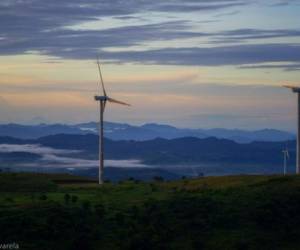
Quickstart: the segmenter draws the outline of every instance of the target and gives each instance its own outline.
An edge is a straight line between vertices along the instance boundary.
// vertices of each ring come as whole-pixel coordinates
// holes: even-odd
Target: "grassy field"
[[[167,182],[161,181],[156,181],[145,183],[132,180],[116,184],[106,183],[100,187],[95,181],[69,175],[55,175],[22,173],[1,173],[0,178],[0,244],[13,243],[18,243],[21,249],[176,249],[300,249],[300,176],[241,176],[215,177]]]

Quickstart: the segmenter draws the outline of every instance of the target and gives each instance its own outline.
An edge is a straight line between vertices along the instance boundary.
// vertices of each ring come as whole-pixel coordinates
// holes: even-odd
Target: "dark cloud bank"
[[[136,14],[146,14],[150,11],[170,13],[209,12],[225,9],[231,9],[235,13],[234,9],[246,5],[248,1],[238,0],[206,0],[198,1],[194,0],[182,1],[177,0],[167,1],[129,0],[125,1],[119,0],[88,0],[69,0],[61,1],[55,0],[51,1],[33,0],[24,1],[18,0],[5,0],[0,2],[0,55],[11,55],[28,53],[33,50],[43,54],[62,58],[83,59],[94,59],[96,54],[100,53],[102,58],[108,61],[122,62],[129,62],[180,65],[200,65],[205,66],[240,65],[276,62],[285,62],[294,63],[294,65],[282,64],[267,67],[283,68],[287,70],[299,70],[300,56],[299,44],[282,44],[266,43],[265,39],[291,37],[300,37],[300,30],[274,30],[242,29],[211,33],[190,31],[193,24],[185,20],[142,25],[133,25],[101,30],[70,30],[65,27],[88,21],[98,20],[102,18],[111,17],[122,19],[138,20]],[[115,48],[146,44],[153,41],[164,41],[187,38],[209,38],[213,47],[187,47],[183,42],[175,48],[165,48],[153,50],[118,52],[108,52],[105,48]],[[292,1],[273,1],[275,5],[292,3]],[[244,42],[253,40],[260,43],[245,45]],[[238,43],[234,46],[226,45],[229,43]]]

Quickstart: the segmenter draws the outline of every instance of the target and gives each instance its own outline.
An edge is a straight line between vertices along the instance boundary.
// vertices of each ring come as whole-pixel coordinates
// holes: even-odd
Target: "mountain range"
[[[151,140],[156,138],[173,139],[185,137],[207,138],[212,137],[223,139],[228,139],[240,143],[247,143],[257,141],[264,141],[277,142],[295,139],[295,135],[289,132],[272,129],[265,129],[252,131],[237,129],[224,129],[220,128],[210,129],[191,129],[177,128],[173,126],[157,124],[153,123],[140,126],[135,126],[127,124],[107,122],[105,122],[104,128],[105,137],[114,140],[131,140],[140,141]],[[58,134],[78,134],[80,135],[92,133],[97,133],[97,128],[98,124],[95,122],[91,122],[87,123],[84,123],[72,125],[62,124],[46,124],[32,125],[10,124],[4,124],[0,125],[0,136],[7,136],[24,139],[35,139],[46,136]]]
[[[105,139],[105,151],[106,159],[120,160],[131,159],[136,159],[142,161],[142,163],[152,165],[177,164],[220,163],[224,164],[228,163],[255,164],[259,163],[268,164],[281,164],[282,160],[282,150],[287,147],[289,148],[292,162],[295,157],[295,141],[277,142],[263,142],[239,143],[226,139],[220,139],[212,137],[202,139],[193,137],[183,137],[185,138],[168,139],[158,138],[151,140],[143,141],[123,140],[117,141],[109,139]],[[98,156],[98,136],[93,134],[80,135],[62,134],[58,134],[34,139],[18,139],[10,137],[0,137],[0,145],[5,146],[1,148],[2,158],[6,152],[6,159],[8,153],[15,154],[22,151],[22,147],[16,147],[16,149],[11,151],[7,151],[8,145],[22,145],[28,147],[28,145],[39,145],[47,148],[40,149],[33,147],[29,152],[30,159],[35,159],[38,157],[34,155],[46,150],[46,154],[55,154],[61,156],[67,153],[69,157],[81,159],[96,160]],[[19,153],[18,157],[23,159],[26,155]],[[53,153],[53,149],[57,149]]]

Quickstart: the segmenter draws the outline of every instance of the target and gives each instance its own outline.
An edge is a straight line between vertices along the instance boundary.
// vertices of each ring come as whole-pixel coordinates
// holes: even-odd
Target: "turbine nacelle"
[[[106,96],[96,96],[98,95],[94,96],[95,101],[107,101],[108,97]]]
[[[283,150],[282,153],[283,153],[285,157],[290,158],[289,152],[286,148],[286,150]]]
[[[131,106],[130,104],[114,99],[107,96],[96,96],[93,98],[97,101],[104,102],[108,101],[109,102],[118,104],[127,106]]]
[[[283,87],[291,89],[294,93],[300,93],[300,87],[299,86],[289,85],[283,85]]]

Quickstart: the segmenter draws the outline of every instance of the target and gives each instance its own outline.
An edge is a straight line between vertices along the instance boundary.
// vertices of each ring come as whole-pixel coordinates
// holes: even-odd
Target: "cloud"
[[[134,14],[152,11],[168,12],[192,12],[204,10],[216,10],[241,5],[247,1],[235,0],[214,0],[208,1],[204,0],[200,1],[188,0],[183,2],[178,0],[172,0],[167,3],[163,1],[137,0],[129,0],[125,1],[121,0],[103,0],[99,1],[95,0],[90,0],[88,3],[84,0],[66,0],[62,1],[58,0],[47,1],[39,0],[34,0],[22,1],[12,0],[10,1],[1,1],[0,6],[0,13],[1,29],[0,33],[3,35],[17,35],[22,40],[21,34],[25,35],[30,33],[36,35],[45,31],[60,29],[68,25],[72,25],[107,17],[122,17],[131,18]]]
[[[271,30],[241,29],[211,33],[190,31],[191,24],[187,22],[179,21],[152,24],[140,25],[133,25],[102,30],[54,30],[39,32],[36,34],[29,33],[24,35],[23,39],[13,38],[8,38],[0,41],[0,54],[5,55],[27,53],[27,51],[36,51],[42,54],[71,59],[94,59],[96,54],[101,54],[101,58],[111,62],[120,63],[131,62],[149,64],[190,65],[220,66],[221,65],[235,65],[268,62],[299,62],[299,44],[285,44],[265,43],[243,44],[244,41],[254,40],[257,41],[269,38],[275,38],[300,37],[300,30]],[[229,46],[199,47],[183,47],[179,46],[175,48],[166,47],[154,50],[143,48],[138,50],[130,49],[131,46],[139,45],[144,46],[147,42],[168,41],[178,39],[183,41],[188,38],[209,39],[215,44],[234,43],[239,44]],[[107,50],[107,48],[127,48],[127,51],[121,51]],[[292,67],[282,67],[288,69],[292,69]]]
[[[240,43],[246,41],[266,39],[275,38],[283,38],[296,37],[300,37],[300,30],[286,29],[272,29],[268,30],[264,29],[235,29],[237,30],[232,30],[220,32],[218,33],[212,34],[212,42],[215,43]]]
[[[71,158],[72,154],[82,152],[77,150],[68,150],[56,149],[35,144],[27,144],[23,145],[11,144],[0,144],[0,153],[24,152],[37,154],[43,157],[37,162],[31,163],[21,164],[21,166],[34,167],[61,167],[66,168],[70,167],[74,168],[78,168],[97,167],[99,163],[97,160],[92,160],[76,158]],[[119,167],[132,168],[147,167],[138,160],[106,160],[105,162],[106,166],[111,167]],[[66,155],[71,155],[67,158]]]
[[[270,1],[272,2],[271,5],[271,6],[275,7],[279,7],[286,6],[293,4],[299,4],[298,0],[277,0],[277,2],[276,0],[274,4],[274,1]]]
[[[105,29],[100,31],[96,30],[69,30],[71,29],[45,31],[35,34],[24,34],[22,39],[12,37],[0,41],[0,54],[5,55],[22,53],[26,53],[26,51],[36,51],[40,53],[62,57],[73,58],[71,57],[81,58],[85,57],[90,59],[95,57],[98,52],[99,48],[132,46],[140,44],[146,41],[154,41],[178,39],[206,36],[209,34],[204,33],[188,31],[188,24],[181,21],[176,21],[172,22],[164,22],[156,24],[136,25],[132,25],[124,27]]]
[[[135,62],[153,64],[189,65],[215,66],[232,65],[237,65],[261,63],[274,62],[300,62],[300,45],[296,44],[255,44],[251,45],[247,45],[225,46],[202,48],[195,47],[191,48],[167,48],[155,50],[120,52],[102,52],[101,54],[104,59],[114,59],[121,62]]]
[[[300,64],[281,64],[271,65],[267,65],[263,64],[265,65],[249,65],[241,66],[238,68],[243,69],[283,69],[285,71],[300,71]]]
[[[176,21],[163,21],[145,24],[137,24],[137,20],[147,13],[156,13],[165,19],[165,13],[209,12],[229,9],[227,13],[214,15],[219,17],[226,15],[234,15],[238,13],[240,7],[250,3],[244,0],[188,0],[183,2],[178,0],[165,1],[133,0],[124,1],[120,0],[91,0],[87,2],[83,0],[67,0],[63,1],[55,0],[51,1],[33,0],[23,1],[12,0],[0,2],[0,55],[12,55],[36,52],[47,55],[71,59],[94,59],[95,55],[100,53],[107,61],[116,62],[135,62],[144,63],[190,65],[236,65],[250,63],[287,61],[291,62],[300,61],[293,54],[297,54],[298,44],[257,44],[257,40],[278,38],[300,37],[300,30],[278,29],[272,30],[242,29],[214,32],[201,32],[193,30],[195,22],[178,17]],[[166,47],[148,51],[146,46],[154,42],[173,40],[183,41],[175,48]],[[208,39],[209,43],[222,45],[215,47],[187,47],[185,40],[192,39]],[[70,29],[76,25],[80,25],[86,22],[102,20],[101,29]],[[113,20],[119,20],[119,27],[104,28],[108,21],[107,17]],[[107,52],[108,48],[113,49],[126,48],[128,52]],[[294,3],[293,1],[270,1],[274,4],[285,4]],[[244,45],[244,41],[256,41],[256,44]],[[240,43],[235,46],[223,46],[227,43]],[[142,46],[140,50],[131,49],[132,46]],[[127,20],[123,25],[122,20]]]
[[[0,152],[3,153],[20,152],[24,152],[38,154],[43,155],[62,154],[71,154],[80,152],[81,151],[75,150],[68,150],[56,149],[35,144],[27,144],[23,145],[11,144],[0,144]]]
[[[155,9],[158,9],[159,11],[172,12],[190,12],[209,11],[214,11],[216,10],[230,8],[248,4],[245,2],[247,1],[233,0],[223,0],[215,1],[217,0],[211,1],[207,1],[203,0],[205,1],[187,1],[179,3],[174,1],[169,1],[172,3],[163,3]]]

